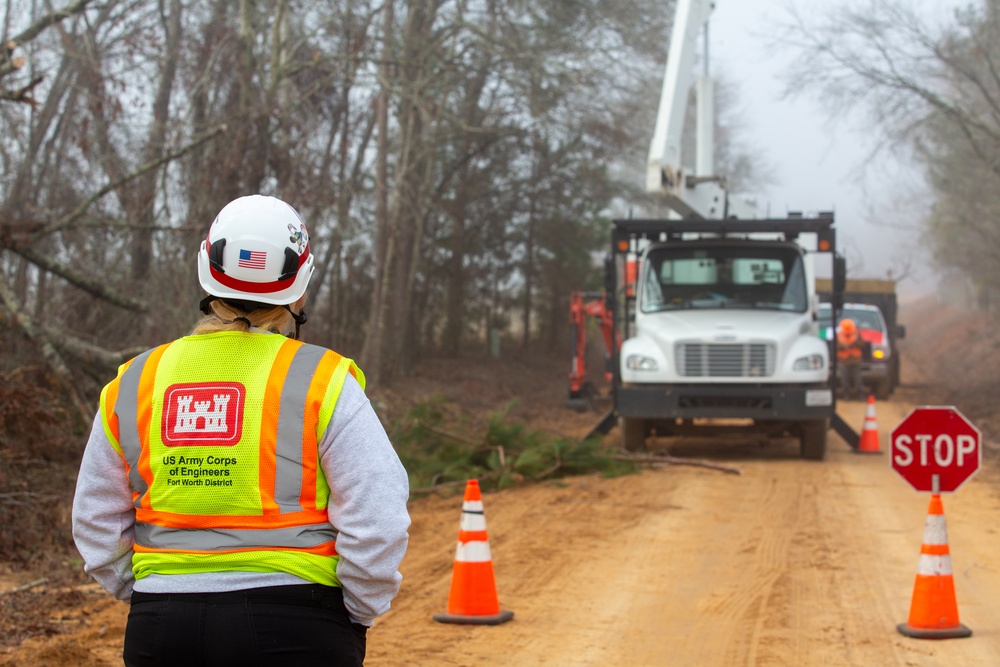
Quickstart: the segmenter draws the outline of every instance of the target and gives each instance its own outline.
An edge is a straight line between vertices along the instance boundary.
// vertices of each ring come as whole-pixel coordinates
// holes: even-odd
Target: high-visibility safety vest
[[[859,346],[856,341],[849,344],[838,344],[837,351],[838,360],[846,361],[855,361],[861,359],[863,351],[861,346]]]
[[[841,322],[837,332],[837,353],[838,359],[847,362],[856,362],[861,360],[862,354],[862,345],[857,328],[853,320],[846,319]]]
[[[277,335],[219,332],[185,337],[145,352],[121,367],[118,376],[101,393],[101,412],[105,434],[126,465],[136,514],[133,570],[137,580],[152,574],[184,574],[234,570],[289,573],[317,583],[338,587],[336,533],[326,514],[330,491],[318,459],[317,443],[326,429],[348,372],[365,388],[364,375],[353,361],[326,349]]]

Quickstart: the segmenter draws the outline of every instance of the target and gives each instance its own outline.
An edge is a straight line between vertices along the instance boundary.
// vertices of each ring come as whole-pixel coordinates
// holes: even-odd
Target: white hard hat
[[[211,225],[207,239],[202,242],[198,258],[199,283],[208,293],[217,297],[275,305],[287,305],[295,302],[304,294],[314,269],[314,258],[310,252],[309,237],[305,224],[294,208],[278,198],[260,195],[239,197],[225,206]]]

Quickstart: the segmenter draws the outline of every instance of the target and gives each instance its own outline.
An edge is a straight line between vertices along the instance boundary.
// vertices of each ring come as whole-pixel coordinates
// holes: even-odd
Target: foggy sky
[[[788,3],[807,15],[833,4],[819,0],[718,0],[709,24],[709,57],[712,76],[736,85],[740,124],[739,136],[761,156],[762,165],[773,173],[775,183],[757,195],[761,215],[784,216],[787,211],[835,210],[839,249],[847,258],[851,277],[886,278],[890,271],[896,279],[904,269],[909,272],[896,286],[901,293],[933,290],[934,280],[920,246],[919,233],[903,227],[919,215],[926,203],[919,201],[921,178],[916,170],[884,153],[874,162],[866,161],[877,138],[858,118],[831,119],[815,96],[781,99],[784,83],[780,78],[794,52],[772,44],[778,23],[787,22]],[[901,210],[904,200],[912,210]]]

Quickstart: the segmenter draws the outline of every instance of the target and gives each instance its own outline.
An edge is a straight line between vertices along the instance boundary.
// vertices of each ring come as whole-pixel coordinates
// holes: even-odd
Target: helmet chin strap
[[[307,313],[303,310],[296,314],[287,304],[283,306],[291,315],[295,323],[295,333],[293,337],[295,340],[299,339],[300,327],[302,325],[307,321]]]
[[[199,304],[199,308],[201,312],[208,315],[214,314],[209,305],[219,297],[209,294],[201,300]]]

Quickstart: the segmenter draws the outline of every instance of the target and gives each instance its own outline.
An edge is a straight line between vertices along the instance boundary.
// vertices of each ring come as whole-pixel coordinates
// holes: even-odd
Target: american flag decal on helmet
[[[243,268],[256,269],[265,269],[266,252],[262,251],[256,251],[241,249],[239,253],[238,266]]]

